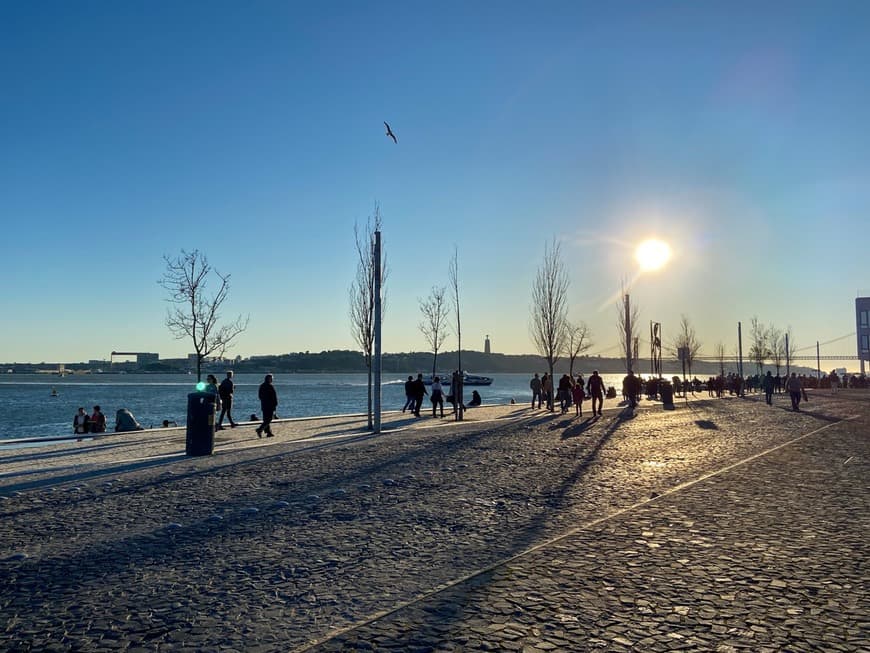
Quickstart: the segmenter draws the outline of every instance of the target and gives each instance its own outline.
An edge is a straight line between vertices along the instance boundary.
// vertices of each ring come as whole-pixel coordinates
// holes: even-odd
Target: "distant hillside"
[[[316,353],[303,352],[272,356],[264,356],[233,363],[232,368],[239,372],[318,372],[339,373],[366,372],[365,358],[359,351],[333,350]],[[474,373],[530,373],[546,371],[546,362],[539,356],[531,354],[514,355],[462,350],[463,368]],[[382,357],[382,368],[385,373],[409,374],[420,372],[429,374],[432,370],[433,355],[429,352],[408,352],[404,353],[385,353]],[[600,357],[582,357],[575,360],[574,371],[587,373],[596,368],[602,373],[621,373],[625,369],[621,359]],[[439,353],[437,372],[450,372],[457,366],[457,354],[453,352]],[[692,372],[699,377],[719,374],[719,363],[697,362]],[[663,367],[671,375],[680,369],[680,363],[675,360],[663,360]],[[648,373],[650,369],[649,360],[640,359],[637,372]],[[568,371],[568,361],[563,359],[556,364],[556,371],[561,374]],[[736,362],[727,362],[725,372],[736,371]],[[752,364],[746,360],[743,367],[747,374],[752,370]]]

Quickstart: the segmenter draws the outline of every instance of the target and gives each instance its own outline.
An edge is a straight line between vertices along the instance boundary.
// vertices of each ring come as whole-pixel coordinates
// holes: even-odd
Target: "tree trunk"
[[[437,349],[434,353],[433,362],[432,375],[433,381],[436,374],[437,362],[437,353],[438,355]]]
[[[368,431],[373,429],[373,396],[372,390],[373,390],[371,361],[368,365],[368,390],[367,425]]]
[[[554,366],[553,359],[549,357],[548,362],[550,381],[550,385],[551,387],[547,398],[548,410],[553,411],[554,409],[554,395],[556,391],[556,385],[554,377]]]
[[[454,397],[457,402],[456,417],[456,421],[463,421],[464,417],[464,371],[462,370],[461,355],[461,333],[457,335],[458,349],[457,353],[458,357],[459,372],[458,397]]]
[[[197,354],[196,363],[196,367],[197,382],[198,384],[201,380],[201,368],[202,356],[199,354]]]

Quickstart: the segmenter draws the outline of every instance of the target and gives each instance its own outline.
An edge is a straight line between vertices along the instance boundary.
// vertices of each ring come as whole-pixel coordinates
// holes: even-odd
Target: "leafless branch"
[[[447,321],[449,317],[449,308],[446,297],[446,286],[433,286],[428,298],[419,300],[422,319],[419,327],[434,354],[433,363],[433,377],[436,373],[437,359],[438,353],[447,335]]]
[[[679,331],[672,344],[671,351],[675,358],[679,358],[680,353],[680,349],[685,350],[685,362],[690,378],[692,374],[693,365],[700,351],[702,344],[697,337],[695,329],[686,315],[682,315],[679,325]]]
[[[590,339],[591,332],[588,326],[585,322],[581,321],[575,324],[568,324],[566,330],[567,337],[566,346],[566,353],[569,359],[569,373],[573,378],[573,370],[576,359],[591,348],[593,344]]]
[[[182,250],[179,256],[164,256],[166,267],[163,277],[157,282],[169,293],[167,300],[172,306],[168,309],[165,324],[176,339],[190,338],[197,357],[197,379],[201,378],[202,361],[209,356],[222,357],[238,336],[246,330],[249,323],[249,317],[238,316],[232,322],[220,324],[221,308],[227,299],[230,286],[230,274],[224,275],[211,267],[206,256],[197,250],[190,252]],[[212,273],[220,281],[215,293],[208,294],[208,281]]]
[[[565,348],[568,334],[567,307],[567,297],[569,280],[561,254],[561,244],[554,238],[550,244],[545,246],[544,258],[533,283],[530,322],[530,333],[538,353],[547,361],[551,377],[555,365]]]

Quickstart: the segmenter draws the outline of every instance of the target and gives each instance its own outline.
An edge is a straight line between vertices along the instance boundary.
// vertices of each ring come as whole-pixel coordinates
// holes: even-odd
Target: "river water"
[[[80,405],[90,414],[94,405],[100,405],[107,418],[107,428],[113,431],[116,410],[127,407],[145,428],[160,426],[164,420],[176,421],[181,426],[185,423],[187,393],[195,391],[195,377],[180,374],[72,375],[63,377],[41,374],[4,374],[0,379],[0,439],[71,434],[73,416]],[[274,380],[279,400],[278,417],[302,417],[366,412],[366,374],[277,374]],[[513,397],[519,404],[530,400],[529,374],[496,374],[492,386],[474,388],[481,393],[484,403],[509,403]],[[243,421],[260,412],[257,389],[264,376],[259,374],[239,374],[235,376],[236,386],[233,411],[235,419]],[[393,374],[383,379],[382,401],[384,410],[401,409],[404,402],[404,378]],[[607,384],[620,388],[622,375],[603,375]],[[472,388],[466,388],[466,395],[470,396]],[[51,397],[52,389],[56,390],[57,396]]]

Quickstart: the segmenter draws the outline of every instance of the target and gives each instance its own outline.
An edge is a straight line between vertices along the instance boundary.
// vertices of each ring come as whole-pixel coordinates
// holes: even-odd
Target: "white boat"
[[[493,382],[493,378],[484,376],[470,374],[464,372],[463,386],[490,386]],[[442,384],[446,386],[451,383],[452,373],[445,373],[443,374],[436,374]],[[431,375],[424,378],[424,384],[431,385],[434,379]]]

